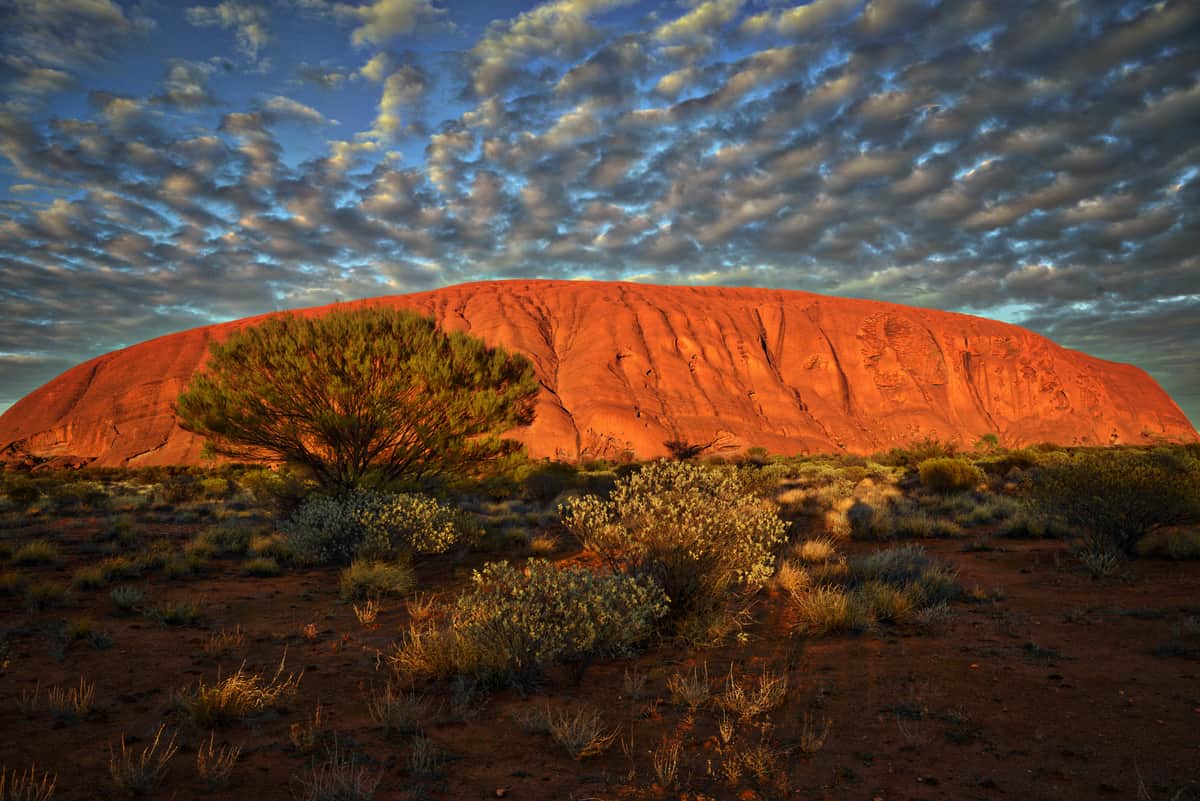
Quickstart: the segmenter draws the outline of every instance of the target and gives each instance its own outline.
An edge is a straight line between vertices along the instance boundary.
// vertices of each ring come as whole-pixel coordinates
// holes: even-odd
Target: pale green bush
[[[487,682],[529,676],[552,662],[574,660],[598,654],[625,652],[651,633],[654,623],[667,613],[667,600],[661,588],[650,578],[596,573],[584,567],[558,567],[544,560],[530,560],[522,570],[503,562],[490,563],[472,575],[472,585],[450,608],[448,619],[425,629],[414,629],[398,647],[392,663],[404,672],[467,675]]]
[[[585,546],[601,554],[615,571],[651,576],[666,592],[674,619],[710,612],[722,604],[732,589],[757,588],[773,576],[774,548],[785,539],[786,526],[774,504],[747,493],[738,474],[691,463],[662,461],[650,464],[618,481],[608,501],[592,495],[570,499],[559,509],[565,527],[581,539]]]
[[[426,496],[410,494],[392,494],[369,491],[359,491],[340,498],[319,495],[310,497],[283,526],[298,557],[306,561],[322,563],[346,563],[355,558],[387,560],[410,554],[434,554],[444,552],[465,537],[472,525],[462,512]]]

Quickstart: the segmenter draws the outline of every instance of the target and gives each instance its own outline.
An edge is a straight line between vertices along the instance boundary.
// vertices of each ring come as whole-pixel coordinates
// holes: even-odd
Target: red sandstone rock
[[[355,302],[408,308],[435,317],[446,329],[462,329],[530,357],[543,384],[534,425],[515,434],[535,457],[614,456],[629,449],[642,459],[665,454],[665,440],[719,441],[730,448],[762,447],[773,453],[834,452],[870,453],[930,436],[968,446],[990,432],[1010,447],[1046,441],[1068,444],[1138,444],[1161,440],[1197,442],[1200,438],[1170,397],[1142,370],[1068,350],[1019,327],[971,316],[792,291],[557,281],[511,281],[468,284],[422,293]],[[0,459],[92,460],[97,465],[148,465],[198,462],[202,441],[177,426],[171,404],[207,355],[208,343],[261,317],[169,335],[93,359],[67,372],[25,397],[0,418]],[[300,312],[320,315],[328,306]]]

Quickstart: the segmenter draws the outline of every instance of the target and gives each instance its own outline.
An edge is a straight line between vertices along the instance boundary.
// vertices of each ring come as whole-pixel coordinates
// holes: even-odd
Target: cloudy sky
[[[793,288],[973,313],[1018,323],[1101,357],[1137,363],[1157,378],[1197,424],[1200,419],[1200,2],[974,0],[692,0],[668,1],[235,0],[198,2],[89,0],[0,0],[0,410],[80,360],[164,333],[256,313],[490,278],[560,277]]]

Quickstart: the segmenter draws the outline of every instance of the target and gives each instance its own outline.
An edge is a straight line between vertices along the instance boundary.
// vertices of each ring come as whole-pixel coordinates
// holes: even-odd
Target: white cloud
[[[325,116],[316,109],[290,98],[282,96],[273,96],[262,105],[263,112],[273,119],[288,119],[315,124],[324,124],[328,122]]]
[[[706,37],[716,32],[736,16],[742,5],[742,0],[705,0],[690,11],[678,18],[662,25],[654,33],[655,38],[661,42],[683,41]]]
[[[485,35],[470,52],[476,64],[472,77],[474,90],[483,98],[501,91],[521,62],[539,55],[575,56],[598,35],[588,20],[593,15],[618,7],[630,4],[634,0],[555,0],[523,13],[516,18],[503,23],[492,23]]]
[[[364,5],[338,4],[333,8],[338,17],[359,23],[350,36],[354,45],[384,44],[395,37],[411,33],[422,23],[435,20],[444,12],[433,6],[430,0],[378,0]]]
[[[858,10],[861,0],[811,0],[813,1],[780,11],[770,11],[751,16],[744,20],[741,29],[744,34],[753,36],[769,32],[790,36],[806,35],[829,25],[847,20]]]
[[[394,139],[405,131],[403,120],[403,112],[418,103],[425,93],[427,86],[426,76],[419,70],[410,65],[404,65],[391,73],[383,82],[383,89],[376,117],[371,130],[367,135],[383,139]]]
[[[186,16],[190,23],[198,27],[217,27],[228,30],[234,30],[238,50],[251,61],[257,61],[259,52],[271,39],[267,25],[269,17],[268,9],[261,5],[240,3],[235,0],[226,0],[215,6],[194,6],[187,9]]]

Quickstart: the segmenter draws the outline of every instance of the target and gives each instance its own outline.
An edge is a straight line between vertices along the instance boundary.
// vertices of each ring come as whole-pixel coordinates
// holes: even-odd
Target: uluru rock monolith
[[[988,433],[1012,447],[1041,442],[1102,445],[1200,441],[1194,428],[1169,396],[1143,370],[1069,350],[1020,327],[973,316],[793,291],[750,288],[690,287],[578,281],[497,281],[339,304],[342,309],[367,304],[407,308],[433,317],[448,330],[465,330],[531,358],[542,384],[534,425],[514,433],[532,456],[565,459],[665,455],[667,440],[708,443],[734,451],[757,445],[778,454],[825,452],[869,453],[931,437],[968,447]],[[171,334],[95,358],[70,370],[23,398],[0,417],[0,459],[114,466],[198,463],[203,441],[179,427],[171,408],[192,374],[203,366],[209,343],[264,318],[258,317]],[[335,307],[327,306],[297,312],[317,316]]]

